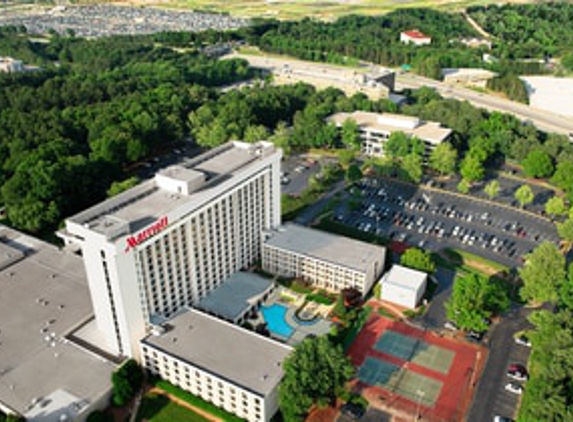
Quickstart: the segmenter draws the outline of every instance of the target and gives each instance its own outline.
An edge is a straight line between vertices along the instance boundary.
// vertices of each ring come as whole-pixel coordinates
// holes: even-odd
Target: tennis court
[[[454,352],[435,345],[430,344],[420,339],[413,337],[404,335],[390,330],[386,330],[374,345],[374,349],[380,352],[394,356],[405,361],[410,361],[416,364],[439,372],[444,374],[448,373],[455,355]]]
[[[415,402],[421,403],[426,406],[434,406],[441,392],[443,383],[439,381],[409,370],[381,360],[371,357],[367,357],[359,369],[358,374],[358,378],[364,383],[373,386],[382,387],[392,392]]]

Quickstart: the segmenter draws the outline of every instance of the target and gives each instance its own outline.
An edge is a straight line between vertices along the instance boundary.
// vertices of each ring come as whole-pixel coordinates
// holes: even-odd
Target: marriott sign
[[[167,216],[164,216],[155,222],[155,223],[136,234],[131,236],[126,239],[127,243],[125,250],[126,253],[141,243],[158,233],[164,229],[168,226],[168,220]]]

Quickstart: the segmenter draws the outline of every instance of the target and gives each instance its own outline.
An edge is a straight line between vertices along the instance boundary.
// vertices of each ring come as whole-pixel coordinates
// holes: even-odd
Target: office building
[[[355,121],[359,128],[359,133],[361,140],[361,150],[366,155],[375,157],[384,155],[384,145],[392,133],[397,132],[402,132],[411,137],[415,137],[419,139],[424,143],[426,158],[434,148],[441,143],[447,140],[452,133],[451,129],[441,127],[440,123],[434,122],[425,122],[416,117],[387,113],[380,114],[371,112],[357,111],[352,113],[340,112],[329,117],[328,120],[340,128],[348,118]]]
[[[381,276],[385,264],[386,248],[341,236],[289,223],[272,232],[267,233],[262,252],[262,267],[265,271],[285,277],[299,278],[317,287],[336,292],[340,291],[346,288],[355,288],[362,292],[363,296],[369,291],[373,284]]]
[[[107,346],[117,354],[137,357],[140,339],[144,337],[152,325],[160,325],[184,307],[196,304],[232,274],[250,265],[261,256],[261,232],[277,228],[280,223],[280,168],[281,152],[268,142],[254,143],[230,142],[180,164],[161,170],[154,178],[67,219],[65,231],[59,234],[69,243],[79,244],[82,250],[98,327],[105,335]]]
[[[84,268],[80,256],[60,251],[56,247],[7,227],[0,226],[0,411],[9,414],[18,414],[33,422],[76,420],[83,420],[92,410],[107,406],[111,392],[111,375],[117,364],[104,357],[97,348],[98,333],[93,324],[93,312]]]
[[[283,375],[282,362],[292,350],[290,346],[272,340],[195,310],[189,310],[171,319],[165,331],[151,334],[141,341],[141,353],[143,364],[152,373],[231,413],[252,422],[268,422],[278,409],[278,387]]]

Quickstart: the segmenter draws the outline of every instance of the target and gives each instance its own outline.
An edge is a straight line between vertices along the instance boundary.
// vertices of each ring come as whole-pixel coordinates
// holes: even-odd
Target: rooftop
[[[402,33],[406,35],[411,38],[421,39],[425,39],[430,38],[429,36],[416,29],[412,29],[414,30],[403,31]]]
[[[199,302],[198,307],[208,312],[233,321],[253,305],[257,303],[273,284],[272,282],[256,274],[244,272],[239,272],[233,274],[222,284]]]
[[[199,196],[232,178],[239,172],[254,162],[277,151],[269,142],[260,142],[253,144],[241,142],[230,142],[208,151],[195,158],[183,160],[178,164],[159,171],[155,177],[92,207],[68,219],[69,222],[79,224],[104,235],[111,239],[123,235],[134,232],[155,222],[174,209],[193,201],[200,204]]]
[[[379,260],[382,256],[382,262],[386,252],[386,248],[322,231],[301,226],[292,223],[288,223],[272,233],[265,243],[270,246],[334,263],[358,271],[365,272],[369,270],[373,260]]]
[[[0,249],[13,251],[20,258],[0,269],[0,402],[34,421],[57,420],[63,412],[71,419],[86,404],[96,400],[111,387],[110,378],[114,365],[74,345],[67,339],[67,335],[81,323],[92,318],[92,309],[82,260],[79,256],[63,253],[55,247],[6,227],[0,225]],[[59,397],[59,406],[52,409],[48,404],[52,395]]]
[[[292,348],[232,324],[195,310],[188,310],[168,322],[168,330],[162,335],[150,335],[141,341],[144,345],[150,345],[184,361],[218,375],[234,383],[261,395],[265,395],[271,392],[283,377],[282,363],[292,350]]]
[[[425,282],[428,275],[424,272],[405,267],[400,265],[394,264],[388,272],[383,276],[383,283],[395,285],[408,290],[417,291],[420,286]]]
[[[380,113],[356,111],[352,113],[342,112],[331,115],[328,119],[340,127],[346,119],[353,119],[361,129],[365,129],[382,132],[390,133],[400,131],[412,136],[416,136],[422,140],[427,141],[433,144],[438,144],[442,142],[451,134],[452,129],[442,127],[438,122],[425,122],[416,117],[389,113]]]

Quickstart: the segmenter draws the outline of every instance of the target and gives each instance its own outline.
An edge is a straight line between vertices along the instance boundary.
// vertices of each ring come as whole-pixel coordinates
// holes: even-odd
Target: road
[[[526,318],[532,310],[521,307],[515,307],[506,314],[501,322],[493,327],[489,341],[489,357],[475,394],[467,421],[472,422],[492,421],[495,415],[513,418],[518,402],[518,396],[504,390],[505,385],[511,380],[506,376],[507,367],[512,363],[527,364],[530,348],[516,344],[513,337],[516,332],[532,327]]]
[[[524,121],[530,121],[536,126],[543,131],[567,134],[573,133],[573,119],[562,116],[523,104],[478,92],[465,88],[452,86],[432,79],[426,78],[410,73],[397,74],[397,88],[406,88],[417,89],[423,86],[434,87],[441,96],[448,98],[454,98],[460,100],[466,100],[476,106],[484,108],[491,111],[499,111],[513,114]]]

